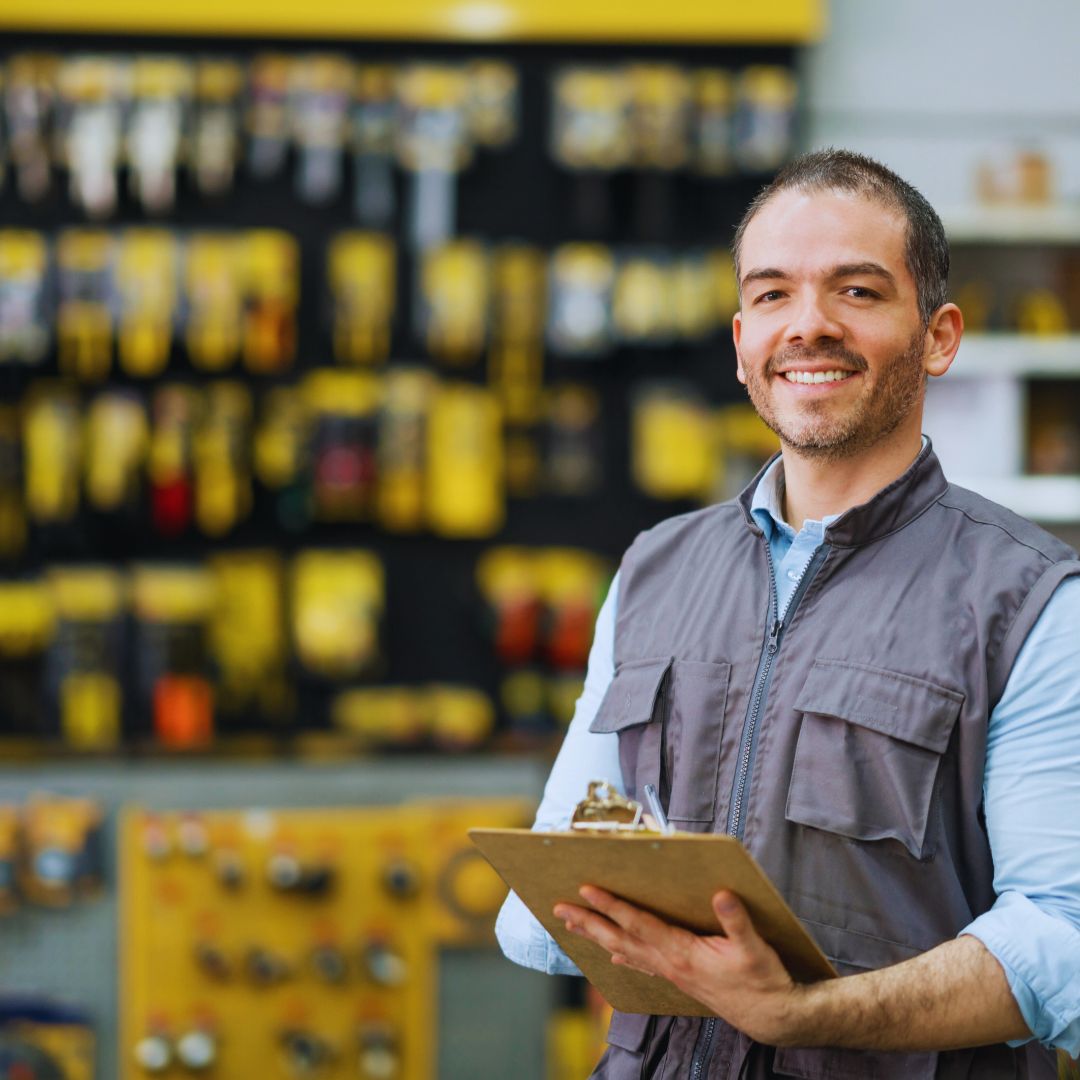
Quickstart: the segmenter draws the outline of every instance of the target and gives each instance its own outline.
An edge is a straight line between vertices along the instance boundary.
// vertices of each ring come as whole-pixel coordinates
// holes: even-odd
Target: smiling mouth
[[[806,371],[790,370],[780,373],[788,382],[800,384],[814,384],[844,381],[857,373],[853,371],[836,369],[827,371]]]

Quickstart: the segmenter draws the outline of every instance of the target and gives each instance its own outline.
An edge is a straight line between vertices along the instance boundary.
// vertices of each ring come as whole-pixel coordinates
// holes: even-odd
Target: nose
[[[832,315],[817,293],[807,292],[797,297],[796,302],[788,306],[790,317],[785,330],[785,343],[792,345],[813,345],[822,341],[834,341],[842,339],[844,335],[843,327]]]

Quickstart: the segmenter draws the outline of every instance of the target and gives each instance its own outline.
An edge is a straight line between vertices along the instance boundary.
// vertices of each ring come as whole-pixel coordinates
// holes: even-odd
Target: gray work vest
[[[756,480],[738,499],[664,522],[638,537],[621,564],[613,679],[590,729],[616,733],[627,793],[639,796],[646,782],[656,783],[671,822],[680,830],[733,833],[741,838],[842,975],[899,963],[952,938],[994,902],[993,867],[981,806],[988,717],[1000,697],[1019,649],[1057,584],[1080,570],[1075,551],[1029,522],[971,492],[948,485],[928,443],[908,471],[870,500],[836,519],[796,587],[782,623],[776,615],[769,544],[749,512]],[[610,1080],[644,1076],[736,1078],[751,1041],[721,1021],[616,1014],[609,1029],[609,1048],[595,1075]],[[827,1049],[778,1049],[771,1067],[775,1075],[833,1080],[1054,1076],[1053,1054],[1038,1046],[908,1054]]]

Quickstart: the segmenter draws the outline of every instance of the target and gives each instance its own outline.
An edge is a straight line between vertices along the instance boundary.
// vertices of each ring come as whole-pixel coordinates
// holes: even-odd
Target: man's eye
[[[857,286],[848,286],[845,291],[850,295],[857,298],[869,298],[877,295],[874,291],[865,287]]]
[[[780,297],[783,294],[777,290],[770,290],[758,296],[755,302],[758,303],[765,301],[769,301]]]

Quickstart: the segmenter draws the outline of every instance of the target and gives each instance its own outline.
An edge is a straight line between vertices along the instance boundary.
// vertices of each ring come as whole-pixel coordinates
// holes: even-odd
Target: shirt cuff
[[[580,970],[551,937],[515,893],[511,891],[503,905],[496,920],[495,933],[503,954],[513,962],[524,967],[550,974],[580,976]]]
[[[1000,895],[991,910],[980,916],[960,933],[977,937],[1004,968],[1009,986],[1024,1019],[1034,1036],[1044,1044],[1062,1049],[1074,1056],[1080,1054],[1080,981],[1075,978],[1080,968],[1080,929],[1065,919],[1049,912],[1018,892],[1007,892]],[[1015,1046],[1031,1040],[1017,1040],[1009,1044]]]

